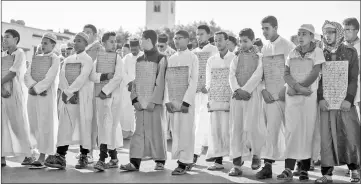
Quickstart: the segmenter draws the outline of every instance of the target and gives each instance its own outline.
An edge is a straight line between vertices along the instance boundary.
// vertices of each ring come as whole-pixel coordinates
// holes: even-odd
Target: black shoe
[[[46,159],[44,163],[45,166],[53,168],[64,169],[66,168],[66,162],[65,157],[58,154],[54,154],[56,155],[49,155]]]
[[[207,162],[214,162],[216,159],[216,157],[212,157],[205,160]]]
[[[305,181],[309,180],[308,172],[306,171],[301,171],[300,173],[299,180],[301,181]]]
[[[269,163],[265,163],[265,165],[262,169],[262,170],[257,173],[256,176],[257,179],[263,179],[272,178],[272,165]]]
[[[88,160],[87,155],[84,155],[82,154],[79,159],[78,162],[78,164],[74,167],[77,169],[83,169],[87,167],[88,165]]]

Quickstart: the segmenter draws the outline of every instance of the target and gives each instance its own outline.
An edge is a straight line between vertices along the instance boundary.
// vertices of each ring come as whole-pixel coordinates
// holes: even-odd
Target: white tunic
[[[238,83],[236,75],[239,59],[237,56],[232,62],[230,68],[230,73],[229,80],[232,91],[236,91],[237,89],[241,89],[251,94],[251,98],[247,101],[241,100],[231,99],[230,118],[230,137],[230,158],[232,159],[240,157],[244,160],[251,158],[254,155],[260,156],[260,153],[265,141],[265,137],[262,133],[265,129],[264,119],[262,115],[262,104],[263,100],[261,92],[263,88],[261,84],[263,72],[262,63],[262,54],[258,53],[257,54],[259,57],[258,65],[252,75],[242,87]],[[242,51],[238,54],[242,55]]]
[[[198,79],[198,60],[197,56],[187,49],[188,50],[183,51],[179,51],[170,57],[168,63],[168,67],[185,66],[189,66],[189,77],[188,79],[189,85],[185,95],[183,101],[189,104],[189,112],[185,113],[177,112],[173,114],[169,113],[170,117],[173,121],[171,121],[171,127],[173,135],[172,140],[172,159],[178,159],[180,162],[189,164],[193,162],[194,147],[191,145],[194,145],[195,137],[195,98]],[[165,103],[169,103],[168,92],[168,83],[166,80],[165,85]]]
[[[120,118],[123,113],[122,105],[121,103],[122,97],[120,85],[123,79],[123,73],[122,69],[123,65],[122,61],[119,55],[117,57],[115,72],[114,76],[101,90],[107,95],[111,94],[111,98],[107,98],[103,100],[98,97],[94,97],[96,102],[95,109],[97,120],[97,129],[98,145],[103,144],[107,144],[107,148],[112,150],[123,146],[123,137],[121,129]],[[96,70],[97,60],[95,60],[92,71],[90,75],[90,79],[95,83],[100,83],[101,73],[97,73]]]
[[[9,98],[2,98],[1,103],[1,110],[2,112],[1,117],[2,123],[1,132],[2,144],[1,155],[2,157],[9,156],[31,156],[31,150],[35,143],[35,137],[32,135],[30,135],[30,131],[27,113],[27,103],[28,91],[24,83],[24,77],[26,70],[26,57],[23,50],[21,48],[17,48],[11,55],[15,56],[14,63],[12,67],[9,70],[16,73],[16,76],[12,79],[13,85],[13,90]]]
[[[209,126],[209,114],[207,106],[208,100],[208,94],[205,94],[201,92],[197,92],[199,93],[196,93],[195,102],[195,124],[196,128],[195,133],[196,131],[195,146],[195,152],[194,154],[200,155],[202,151],[202,147],[204,146],[208,146],[208,142]],[[210,52],[212,57],[214,55],[219,52],[218,51],[217,47],[210,44],[210,43],[206,45],[201,49],[199,47],[191,51],[194,52]]]
[[[207,158],[216,157],[220,157],[229,155],[230,136],[229,127],[229,112],[223,111],[215,111],[210,113],[210,130],[208,140],[208,145]],[[232,60],[234,59],[235,55],[233,52],[227,51],[226,55],[222,59],[220,56],[220,52],[209,58],[206,67],[206,87],[208,91],[210,90],[212,78],[211,72],[213,68],[229,68]],[[220,104],[214,101],[214,106],[215,108]]]
[[[262,132],[266,137],[266,141],[265,145],[262,149],[261,154],[262,157],[268,159],[281,160],[285,159],[283,157],[285,149],[284,126],[284,110],[285,104],[281,101],[276,101],[270,104],[266,104],[263,99],[263,116],[265,117],[264,122],[266,125],[266,129]],[[263,57],[275,55],[284,54],[285,60],[286,60],[288,55],[295,47],[295,45],[287,40],[280,36],[273,42],[268,41],[264,46],[262,50]],[[264,81],[260,84],[262,84],[264,89]]]
[[[74,92],[79,91],[79,104],[65,104],[61,99],[59,106],[59,124],[58,141],[57,146],[72,145],[82,145],[86,149],[91,149],[92,145],[92,141],[91,137],[92,131],[93,104],[92,104],[94,96],[93,93],[93,82],[90,81],[89,77],[93,67],[93,62],[90,56],[84,52],[72,55],[65,59],[63,66],[60,72],[59,88],[68,96],[68,100],[72,97]],[[81,73],[73,83],[69,86],[68,82],[65,77],[65,67],[67,63],[81,63]]]
[[[135,71],[136,59],[144,53],[140,51],[135,57],[132,53],[127,54],[122,60],[123,64],[123,72],[124,78],[122,81],[120,85],[121,91],[122,103],[121,104],[123,112],[120,117],[121,121],[121,126],[123,131],[127,131],[134,132],[135,130],[135,117],[134,112],[135,110],[131,102],[130,96],[130,92],[128,90],[128,84],[129,82],[134,80],[135,78]]]
[[[31,63],[25,75],[25,83],[28,89],[32,87],[38,95],[38,96],[28,95],[28,101],[27,105],[30,128],[31,133],[35,136],[37,144],[37,148],[40,153],[44,153],[50,155],[56,154],[56,147],[58,128],[59,120],[58,122],[57,101],[57,93],[59,82],[60,59],[55,53],[51,52],[51,53],[39,55],[42,56],[50,56],[52,64],[47,73],[45,77],[42,81],[37,82],[32,78],[31,73]],[[46,91],[47,95],[45,96],[40,96],[39,94]]]
[[[294,96],[289,96],[287,93],[287,89],[291,87],[287,84],[286,86],[285,107],[285,141],[286,143],[285,158],[301,159],[308,159],[313,156],[314,142],[318,142],[317,150],[320,151],[320,135],[319,128],[320,124],[317,122],[318,118],[317,94],[318,84],[319,78],[310,86],[313,93],[309,96],[298,95]],[[309,54],[304,55],[313,60],[313,65],[317,65],[321,64],[325,62],[325,60],[322,49],[316,47],[314,51]],[[289,60],[292,58],[300,57],[297,51],[293,50],[289,55],[286,61],[286,66],[289,66]]]

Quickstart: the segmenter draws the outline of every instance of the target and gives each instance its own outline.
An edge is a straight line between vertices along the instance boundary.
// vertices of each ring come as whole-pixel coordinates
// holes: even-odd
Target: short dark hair
[[[104,33],[104,35],[102,37],[102,41],[103,43],[107,41],[111,36],[116,36],[116,33],[114,32],[108,32]]]
[[[235,45],[237,45],[237,39],[233,36],[229,36],[228,39],[230,41]]]
[[[202,29],[206,31],[208,35],[209,33],[210,35],[210,29],[208,25],[201,25],[196,28],[198,29]]]
[[[261,23],[267,23],[271,24],[272,27],[278,26],[278,22],[275,16],[270,16],[272,15],[268,16],[262,19]]]
[[[343,25],[346,26],[351,26],[349,25],[355,26],[353,27],[357,30],[359,30],[359,23],[357,19],[353,17],[351,18],[347,18],[343,21]]]
[[[228,34],[226,32],[222,31],[219,31],[214,34],[216,35],[223,35],[225,40],[228,40],[229,38]]]
[[[263,46],[263,43],[261,39],[260,38],[256,38],[255,43],[254,41],[254,45],[259,46]]]
[[[192,45],[193,47],[192,43],[188,43],[187,46],[187,47],[189,50],[192,49]]]
[[[92,29],[93,33],[97,33],[97,30],[95,26],[91,24],[87,24],[83,27],[85,28],[83,29],[88,28]]]
[[[122,46],[125,47],[130,48],[130,45],[127,43]]]
[[[56,42],[54,40],[50,39],[49,39],[51,44],[55,44],[56,46]]]
[[[146,38],[144,39],[149,39],[147,38],[151,39],[151,41],[154,47],[157,41],[157,33],[153,30],[146,30],[142,33],[142,37]]]
[[[9,29],[4,32],[7,33],[11,34],[13,38],[17,38],[16,37],[18,38],[16,45],[17,44],[20,42],[20,34],[18,33],[19,32],[13,29]]]
[[[255,36],[253,30],[250,28],[246,28],[242,29],[239,33],[239,37],[243,36],[247,36],[250,40],[254,40]]]
[[[174,34],[177,35],[178,34],[183,36],[185,38],[189,38],[189,33],[187,31],[183,30],[179,30]]]

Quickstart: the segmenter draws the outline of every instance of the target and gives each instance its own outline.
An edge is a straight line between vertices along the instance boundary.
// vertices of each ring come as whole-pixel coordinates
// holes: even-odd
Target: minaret
[[[147,29],[158,29],[162,27],[172,28],[175,24],[175,1],[146,1],[146,25]]]

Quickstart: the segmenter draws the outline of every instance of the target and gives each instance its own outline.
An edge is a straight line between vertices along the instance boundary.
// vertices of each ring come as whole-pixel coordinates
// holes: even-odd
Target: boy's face
[[[17,45],[17,40],[18,40],[17,36],[15,39],[10,33],[5,33],[4,39],[3,42],[3,47],[6,48],[12,47]]]
[[[240,39],[240,46],[242,50],[246,50],[250,49],[253,45],[253,41],[248,38],[248,36],[241,36]]]
[[[229,50],[233,52],[236,46],[232,41],[228,41],[227,46],[228,50]]]
[[[324,36],[327,43],[328,44],[332,45],[333,44],[336,42],[336,29],[334,28],[325,28],[324,32]]]
[[[121,53],[122,51],[122,56],[124,56],[128,54],[129,52],[130,54],[130,49],[127,47],[123,47]]]
[[[91,28],[84,28],[83,31],[85,33],[89,36],[89,40],[93,41],[94,39],[95,41],[96,35],[92,30]]]
[[[81,37],[80,36],[76,36],[74,40],[74,49],[76,52],[85,50],[85,49],[87,45],[86,41]]]
[[[301,29],[299,30],[298,31],[298,36],[297,38],[299,39],[297,39],[299,43],[299,45],[304,46],[308,44],[313,40],[313,35],[312,37],[310,32],[306,30]]]
[[[272,26],[270,23],[262,23],[262,25],[263,35],[264,35],[266,40],[270,40],[276,33],[277,35],[277,26],[273,27]]]
[[[218,34],[214,36],[215,43],[216,47],[217,45],[218,51],[222,51],[226,49],[227,49],[227,41],[229,40],[225,40],[224,35],[222,34]]]
[[[152,47],[152,43],[150,38],[147,39],[142,36],[141,41],[141,47],[146,50],[150,50]]]
[[[160,52],[164,52],[165,51],[167,47],[167,43],[159,43],[158,41],[157,45],[158,49]]]
[[[114,36],[110,36],[108,40],[104,43],[103,44],[106,51],[107,52],[115,52],[116,48],[116,43],[117,45],[116,41],[116,37]]]
[[[198,41],[198,43],[202,43],[208,41],[209,38],[209,34],[207,34],[206,30],[202,29],[197,29],[196,34],[196,38]]]
[[[184,37],[183,35],[177,34],[176,34],[173,39],[174,39],[175,46],[177,49],[186,48],[189,41],[189,39]]]
[[[129,48],[125,48],[127,49],[127,54],[131,52],[135,57],[139,52],[140,48],[139,46],[132,46],[131,45],[130,50],[129,52]]]
[[[346,41],[353,41],[357,36],[358,32],[353,25],[345,25],[344,27],[345,33],[345,37]]]
[[[42,52],[46,54],[49,53],[54,49],[55,45],[56,44],[53,44],[49,41],[51,40],[47,38],[43,38],[41,42],[41,50],[44,51]]]

